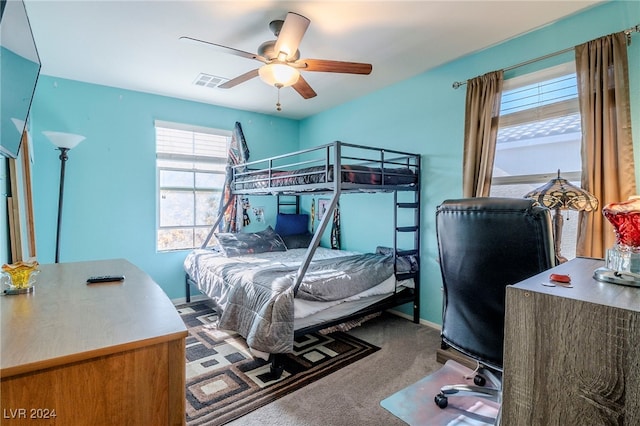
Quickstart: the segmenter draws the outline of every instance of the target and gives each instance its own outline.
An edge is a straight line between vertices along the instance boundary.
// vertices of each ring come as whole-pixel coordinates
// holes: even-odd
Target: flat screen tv
[[[18,155],[23,131],[25,129],[41,65],[29,22],[25,6],[22,0],[0,0],[0,154],[14,159]]]

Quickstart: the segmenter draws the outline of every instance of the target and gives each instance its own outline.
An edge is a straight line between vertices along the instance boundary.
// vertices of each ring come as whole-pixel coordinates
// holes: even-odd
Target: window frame
[[[540,120],[563,116],[579,112],[579,105],[577,100],[562,101],[537,109],[534,114],[533,108],[504,115],[500,114],[498,128],[530,123],[533,118]],[[503,92],[517,88],[555,78],[567,74],[576,73],[574,60],[529,73],[503,80]],[[490,187],[517,184],[543,184],[556,177],[558,173],[548,173],[520,175],[514,176],[492,176]],[[562,170],[562,177],[571,182],[581,182],[582,170]]]
[[[197,201],[198,195],[203,193],[222,194],[224,184],[218,188],[204,187],[198,187],[197,174],[224,176],[226,174],[225,167],[228,160],[228,151],[232,135],[232,130],[219,129],[165,121],[155,120],[154,125],[155,132],[156,170],[156,231],[155,243],[157,252],[168,252],[194,249],[196,243],[198,230],[205,230],[208,234],[211,224],[197,225]],[[158,128],[191,132],[195,134],[207,134],[226,138],[225,156],[221,157],[158,152]],[[162,194],[166,191],[172,191],[178,193],[186,193],[193,194],[193,204],[191,208],[193,212],[193,225],[162,225]],[[174,247],[168,248],[160,247],[160,232],[171,230],[192,230],[193,247]],[[189,172],[192,176],[192,185],[169,185],[163,186],[161,176],[163,172]],[[163,166],[158,163],[163,161],[193,162],[192,167]],[[219,170],[214,170],[198,167],[197,163],[203,163],[222,166]]]
[[[580,113],[578,98],[567,100],[563,100],[553,103],[521,110],[514,104],[515,112],[500,115],[498,131],[506,127],[525,125],[539,121],[571,116]],[[504,176],[495,176],[495,162],[490,187],[490,196],[502,196],[494,193],[504,194],[514,191],[516,185],[539,187],[557,177],[557,170],[550,170],[546,172]],[[543,84],[549,80],[576,73],[574,61],[568,61],[561,64],[530,73],[505,80],[503,84],[503,94],[507,91],[524,87],[534,84]],[[571,257],[575,255],[577,212],[571,211],[563,211],[562,217],[564,221],[571,219],[571,226],[563,230],[561,251],[564,256]],[[570,161],[572,168],[578,166],[580,170],[561,170],[561,176],[568,181],[579,186],[582,178],[581,162]],[[521,146],[525,147],[529,142],[524,139]],[[519,141],[515,141],[515,145],[510,148],[517,148]],[[566,140],[573,139],[568,132]],[[493,157],[498,153],[498,144],[496,144],[496,152]],[[537,143],[545,143],[542,139]],[[560,139],[555,141],[562,143]],[[515,186],[509,189],[508,186]]]

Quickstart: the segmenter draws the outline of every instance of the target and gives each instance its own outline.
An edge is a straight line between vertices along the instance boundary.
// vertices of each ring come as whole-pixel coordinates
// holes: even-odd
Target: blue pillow
[[[278,234],[283,237],[286,236],[304,234],[308,232],[309,214],[289,214],[279,213],[277,216],[275,231]]]

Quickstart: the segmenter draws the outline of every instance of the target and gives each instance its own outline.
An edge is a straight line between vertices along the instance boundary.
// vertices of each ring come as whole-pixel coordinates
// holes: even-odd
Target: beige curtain
[[[611,202],[623,201],[636,192],[631,126],[628,74],[627,43],[626,35],[622,32],[588,42],[575,48],[577,77],[580,109],[582,120],[582,187],[593,194],[600,201],[599,209],[591,213],[580,212],[578,234],[577,255],[602,258],[615,241],[613,228],[601,213],[601,208]]]
[[[495,154],[503,79],[504,72],[501,70],[488,73],[467,81],[466,107],[463,162],[463,197],[481,197],[489,195]]]

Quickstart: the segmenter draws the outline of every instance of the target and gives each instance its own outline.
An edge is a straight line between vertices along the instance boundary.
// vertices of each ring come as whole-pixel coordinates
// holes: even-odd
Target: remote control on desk
[[[88,278],[87,280],[87,284],[99,283],[108,282],[122,281],[125,279],[124,275],[107,275],[103,276],[93,276]]]

